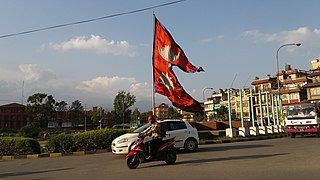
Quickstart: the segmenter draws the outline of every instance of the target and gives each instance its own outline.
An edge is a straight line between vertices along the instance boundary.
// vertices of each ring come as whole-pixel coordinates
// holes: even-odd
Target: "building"
[[[204,109],[207,120],[214,119],[217,113],[217,108],[218,110],[221,106],[221,101],[225,101],[227,98],[227,92],[221,89],[218,90],[213,92],[210,98],[207,98],[204,102]]]
[[[182,115],[182,120],[193,121],[194,121],[194,113],[190,112],[187,112],[180,109],[177,109],[178,113]]]
[[[268,77],[261,79],[257,77],[252,81],[251,86],[252,84],[253,106],[253,114],[255,121],[257,125],[265,125],[269,113],[269,118],[271,114],[272,114],[272,117],[275,117],[272,112],[276,111],[275,110],[274,108],[272,111],[272,104],[276,105],[275,104],[276,100],[274,97],[274,92],[277,88],[277,78],[268,76]]]
[[[0,128],[11,129],[15,130],[19,129],[25,125],[26,125],[26,123],[32,120],[32,115],[26,111],[26,106],[16,103],[9,103],[11,104],[1,105],[0,108]]]
[[[168,112],[169,106],[167,104],[163,103],[159,105],[160,106],[155,107],[155,115],[156,115],[158,119],[164,119],[168,118]]]
[[[304,89],[306,89],[307,95],[307,100],[310,102],[318,103],[320,100],[320,60],[318,59],[311,61],[311,68],[307,77],[311,82],[303,86]]]
[[[280,82],[280,92],[282,101],[282,105],[286,108],[286,106],[293,104],[299,103],[303,101],[307,100],[307,94],[306,89],[302,88],[309,82],[312,80],[307,78],[308,74],[308,72],[303,70],[291,69],[291,65],[286,65],[284,70],[278,73],[279,78]],[[273,93],[278,95],[277,91],[279,90],[274,90]]]
[[[220,89],[218,91],[214,91],[210,98],[209,98],[204,102],[204,106],[205,114],[207,118],[207,120],[221,120],[221,118],[217,117],[218,112],[221,107],[223,107],[228,108],[229,104],[228,103],[228,94],[227,89],[224,90]],[[241,119],[240,118],[240,100],[239,91],[240,90],[231,88],[230,91],[230,97],[231,113],[233,118]],[[242,101],[249,99],[246,93]],[[244,108],[244,111],[246,111],[246,115],[249,113],[247,108]],[[245,105],[247,107],[249,103],[247,102],[248,103],[243,102]],[[226,120],[228,119],[224,119],[222,120]]]
[[[235,117],[236,115],[237,119],[241,119],[241,100],[242,102],[242,109],[243,117],[244,121],[250,121],[250,111],[251,113],[250,106],[250,93],[249,89],[243,89],[241,98],[240,97],[240,90],[237,91],[239,92],[235,94],[233,98],[235,102],[235,108],[234,106],[235,113]]]

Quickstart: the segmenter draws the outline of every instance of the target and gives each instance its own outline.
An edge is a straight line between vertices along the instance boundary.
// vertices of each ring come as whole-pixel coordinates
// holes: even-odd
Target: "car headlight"
[[[116,143],[120,143],[118,144],[123,143],[124,143],[128,141],[128,138],[124,138],[120,140]]]

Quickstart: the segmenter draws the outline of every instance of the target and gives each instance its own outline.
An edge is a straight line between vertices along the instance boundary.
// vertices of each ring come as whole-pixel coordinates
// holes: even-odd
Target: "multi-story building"
[[[16,103],[10,103],[12,104],[1,105],[0,108],[0,128],[13,129],[19,129],[24,126],[27,122],[32,120],[32,115],[26,111],[26,106]]]
[[[234,96],[235,102],[235,115],[239,120],[241,117],[241,102],[242,104],[242,110],[244,121],[250,121],[250,93],[249,89],[243,89],[245,90],[241,90],[242,92],[242,99],[241,101],[240,95],[240,90],[237,91],[239,92]]]
[[[307,97],[308,101],[313,102],[320,102],[320,60],[318,59],[311,61],[311,68],[310,70],[307,78],[311,80],[311,82],[303,86],[303,88],[305,88],[307,92]]]
[[[169,106],[167,104],[163,103],[159,105],[160,106],[155,107],[155,115],[156,115],[158,119],[164,119],[168,118],[168,112]]]
[[[272,98],[273,94],[272,92],[277,86],[277,79],[274,77],[267,76],[269,77],[261,79],[257,77],[256,77],[251,84],[252,85],[253,105],[254,111],[253,109],[253,114],[258,125],[263,125],[261,124],[261,120],[263,121],[262,123],[266,122],[265,121],[265,118],[268,117],[268,111],[269,113],[269,117],[272,111]]]
[[[180,109],[177,109],[177,112],[182,115],[182,119],[185,120],[190,121],[194,121],[194,113],[184,111]]]
[[[309,82],[311,82],[312,81],[307,78],[308,72],[303,70],[291,69],[291,65],[286,65],[285,70],[278,73],[279,78],[281,86],[280,87],[280,92],[283,106],[285,107],[292,104],[299,103],[302,101],[307,100],[307,95],[306,91],[303,87]],[[279,90],[274,90],[273,93],[278,94],[277,91]]]
[[[212,119],[217,113],[217,108],[218,110],[221,106],[221,101],[223,101],[227,99],[227,92],[221,89],[218,90],[213,92],[210,98],[207,98],[204,103],[204,108],[205,114],[207,118],[208,119]]]
[[[228,100],[228,96],[227,89],[225,90],[219,89],[221,90],[216,91],[215,90],[210,98],[209,98],[204,102],[205,106],[205,111],[206,117],[210,120],[215,119],[218,110],[222,107],[228,108],[229,104]],[[240,119],[241,117],[240,95],[239,92],[241,90],[231,88],[230,91],[230,96],[231,114],[233,118]],[[249,120],[250,116],[249,114],[250,112],[249,94],[249,90],[245,90],[242,95],[243,114],[245,120]]]

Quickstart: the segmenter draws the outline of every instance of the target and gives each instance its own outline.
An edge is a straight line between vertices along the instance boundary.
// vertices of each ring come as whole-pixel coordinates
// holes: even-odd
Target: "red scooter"
[[[134,169],[138,167],[140,163],[144,163],[154,161],[164,161],[168,164],[174,164],[176,160],[177,156],[176,155],[176,151],[174,147],[175,139],[175,137],[165,140],[164,140],[158,145],[157,152],[155,156],[147,159],[149,153],[146,150],[145,144],[143,140],[145,136],[143,134],[139,134],[138,139],[133,145],[131,150],[127,156],[127,165],[130,169]]]

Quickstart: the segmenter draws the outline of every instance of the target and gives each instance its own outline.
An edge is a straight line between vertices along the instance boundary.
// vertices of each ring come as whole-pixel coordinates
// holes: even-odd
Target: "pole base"
[[[238,132],[239,132],[239,136],[245,137],[249,135],[249,128],[247,127],[239,127]]]
[[[228,137],[232,137],[230,138],[235,137],[236,137],[236,129],[232,128],[227,128],[226,131],[226,136]]]
[[[258,127],[254,126],[250,126],[252,127],[249,127],[249,134],[252,136],[258,136],[259,134],[259,132]]]

